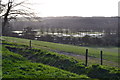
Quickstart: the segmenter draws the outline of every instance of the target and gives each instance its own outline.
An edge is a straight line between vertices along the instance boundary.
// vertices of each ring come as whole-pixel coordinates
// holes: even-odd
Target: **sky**
[[[33,11],[36,13],[37,13],[38,16],[42,17],[55,16],[53,17],[58,16],[81,16],[85,17],[98,16],[103,16],[107,17],[112,16],[118,16],[118,4],[119,0],[29,0],[27,1],[33,5],[29,6],[30,7],[35,10]],[[19,1],[21,0],[17,0]]]

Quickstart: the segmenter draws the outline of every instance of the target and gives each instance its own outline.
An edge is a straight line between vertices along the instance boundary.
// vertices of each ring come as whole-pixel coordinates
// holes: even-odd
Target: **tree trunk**
[[[7,35],[8,31],[9,33],[8,28],[8,22],[9,24],[8,20],[8,16],[12,7],[12,2],[9,1],[8,3],[8,7],[7,11],[4,15],[4,20],[2,24],[2,33],[3,35]]]

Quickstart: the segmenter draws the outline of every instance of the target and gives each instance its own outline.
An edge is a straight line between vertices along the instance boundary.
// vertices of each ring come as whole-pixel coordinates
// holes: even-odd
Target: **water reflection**
[[[48,35],[46,34],[51,35],[53,35],[61,37],[63,36],[70,37],[68,36],[75,37],[83,37],[87,35],[92,37],[96,37],[101,38],[103,37],[105,33],[101,32],[86,32],[72,33],[67,34],[63,33],[54,33],[46,32],[42,33],[39,31],[35,31],[38,32],[36,34],[37,38],[39,36],[40,37],[42,35]],[[23,32],[24,31],[13,31],[11,32],[19,34],[19,36],[21,36]],[[111,34],[113,34],[112,32]]]

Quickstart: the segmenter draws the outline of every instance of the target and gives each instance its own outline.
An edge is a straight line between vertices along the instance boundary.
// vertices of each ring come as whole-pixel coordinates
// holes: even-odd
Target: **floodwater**
[[[103,32],[80,32],[79,34],[77,33],[72,33],[68,34],[62,33],[52,33],[48,32],[47,34],[47,32],[43,32],[42,35],[40,31],[35,31],[38,33],[36,35],[38,36],[43,35],[50,34],[48,35],[53,35],[61,37],[66,36],[66,37],[70,36],[75,37],[83,37],[87,35],[93,37],[97,37],[101,38],[105,35],[104,34]],[[12,32],[20,34],[24,31],[12,31]]]

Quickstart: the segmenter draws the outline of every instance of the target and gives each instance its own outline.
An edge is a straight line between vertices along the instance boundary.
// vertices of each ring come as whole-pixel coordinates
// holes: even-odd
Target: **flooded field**
[[[60,33],[54,32],[56,33],[49,32],[45,32],[43,33],[38,30],[39,31],[35,30],[36,32],[36,36],[40,36],[39,37],[42,35],[54,35],[60,37],[66,36],[67,38],[68,36],[75,37],[83,37],[87,35],[92,37],[96,37],[100,38],[104,36],[104,32],[84,32],[70,33]],[[22,31],[13,31],[11,32],[16,33],[20,35],[24,32]]]

